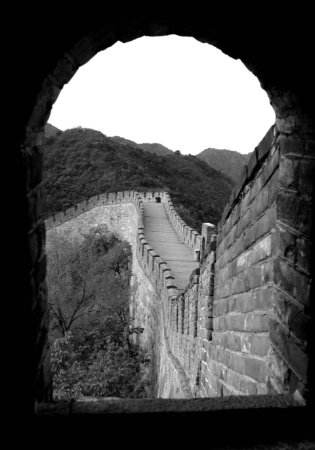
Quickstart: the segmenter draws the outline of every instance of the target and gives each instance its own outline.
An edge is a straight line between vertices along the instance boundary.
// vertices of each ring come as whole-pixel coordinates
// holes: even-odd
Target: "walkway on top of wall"
[[[199,267],[199,263],[194,260],[194,253],[186,244],[182,242],[168,219],[163,203],[148,203],[144,202],[144,226],[145,238],[159,256],[167,263],[175,278],[177,289],[181,292],[187,287],[192,271]]]

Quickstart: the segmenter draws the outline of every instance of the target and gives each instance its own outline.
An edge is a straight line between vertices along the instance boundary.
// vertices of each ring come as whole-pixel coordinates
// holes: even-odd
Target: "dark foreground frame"
[[[80,402],[51,402],[45,283],[45,232],[42,219],[43,193],[41,187],[42,162],[40,152],[42,130],[49,117],[51,107],[63,85],[69,81],[79,66],[84,64],[99,51],[119,40],[124,42],[146,35],[154,36],[171,34],[194,36],[203,42],[213,43],[232,57],[239,58],[257,75],[271,99],[280,126],[290,134],[294,120],[303,125],[303,133],[314,137],[314,69],[312,65],[312,28],[310,11],[296,11],[287,15],[281,10],[278,15],[274,8],[251,18],[240,9],[235,16],[232,11],[197,10],[180,11],[173,17],[166,8],[147,13],[132,6],[131,10],[93,9],[92,5],[81,10],[77,9],[68,14],[65,10],[47,11],[29,5],[18,12],[24,21],[11,26],[17,37],[11,47],[12,59],[9,70],[18,76],[12,79],[12,91],[17,96],[13,104],[18,106],[15,130],[10,142],[13,158],[9,165],[16,170],[15,191],[10,200],[14,207],[13,218],[8,225],[8,236],[14,236],[15,252],[9,245],[8,266],[14,274],[12,288],[20,288],[20,294],[10,298],[17,337],[10,355],[16,365],[9,365],[8,375],[14,387],[11,391],[12,416],[20,419],[24,424],[31,416],[37,433],[41,429],[53,430],[54,424],[66,422],[69,429],[79,423],[98,428],[101,420],[103,430],[110,435],[112,424],[148,422],[155,427],[158,436],[160,420],[168,429],[175,421],[182,436],[193,434],[209,444],[240,446],[246,435],[252,445],[292,441],[291,448],[302,448],[303,441],[314,439],[313,428],[309,421],[314,415],[312,397],[312,384],[306,406],[302,406],[292,396],[238,397],[188,400],[103,400]],[[192,428],[186,430],[182,427],[190,423]],[[310,360],[314,359],[311,347]]]

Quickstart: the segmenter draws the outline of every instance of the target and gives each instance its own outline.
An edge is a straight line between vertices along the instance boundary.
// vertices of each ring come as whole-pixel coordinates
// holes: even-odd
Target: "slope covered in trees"
[[[139,144],[135,142],[118,136],[111,137],[114,141],[123,145],[129,144],[130,145],[134,147],[137,147],[149,152],[154,153],[158,155],[168,155],[174,153],[174,152],[161,144],[155,143],[143,143]]]
[[[51,346],[51,363],[53,378],[53,395],[55,399],[72,398],[79,398],[83,396],[102,397],[115,396],[123,398],[149,397],[151,388],[149,359],[144,350],[131,343],[130,336],[144,331],[133,325],[133,320],[129,313],[131,248],[129,242],[121,241],[104,227],[99,226],[86,235],[82,241],[70,240],[54,230],[47,235],[47,276],[49,317],[49,338]]]
[[[207,163],[191,155],[182,155],[178,152],[161,156],[127,144],[123,145],[98,131],[79,127],[54,134],[44,139],[43,147],[44,161],[44,174],[43,181],[46,192],[45,215],[47,217],[57,212],[62,211],[84,200],[101,193],[128,190],[148,191],[153,190],[169,191],[175,207],[187,224],[200,231],[201,222],[210,222],[216,224],[219,220],[234,184],[232,180],[227,176],[210,167]]]
[[[246,154],[242,154],[236,151],[226,150],[221,150],[213,148],[208,148],[201,152],[196,157],[206,162],[210,166],[215,169],[230,177],[236,182],[240,176],[243,168],[248,162],[251,153]]]

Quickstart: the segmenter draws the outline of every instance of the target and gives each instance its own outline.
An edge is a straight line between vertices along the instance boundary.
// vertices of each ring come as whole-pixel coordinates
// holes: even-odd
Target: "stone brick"
[[[247,250],[257,239],[258,238],[257,233],[254,227],[255,226],[251,226],[245,230],[244,237],[244,245],[243,250]]]
[[[256,198],[254,199],[252,204],[250,206],[250,218],[251,222],[253,222],[267,209],[268,205],[268,186],[265,186],[258,194]]]
[[[257,147],[257,158],[259,161],[265,157],[269,152],[274,141],[274,132],[273,130],[274,126],[272,126],[268,131],[264,137],[260,142]]]
[[[239,275],[235,277],[234,277],[231,282],[231,286],[230,293],[233,294],[231,295],[240,293],[245,292],[246,289],[245,284],[244,276],[243,275]]]
[[[237,224],[237,236],[239,236],[243,233],[244,229],[246,229],[250,223],[251,219],[251,209],[247,209],[244,214],[240,219]]]
[[[265,285],[268,283],[272,282],[274,279],[274,259],[268,259],[262,264],[263,268],[263,284]]]
[[[296,261],[297,265],[301,267],[304,271],[310,272],[311,268],[310,269],[311,259],[311,244],[309,240],[305,238],[300,237],[296,239]]]
[[[241,235],[236,241],[232,247],[231,245],[230,252],[230,258],[233,259],[240,255],[244,250],[244,235]]]
[[[248,258],[249,252],[244,252],[235,260],[233,261],[236,261],[236,268],[237,274],[244,272],[247,267],[249,256]]]
[[[279,170],[276,170],[276,171],[272,176],[268,183],[268,202],[270,206],[274,200],[275,201],[278,189],[279,181]]]
[[[256,147],[251,155],[247,165],[248,178],[252,178],[251,177],[254,173],[258,162],[257,153]]]
[[[225,347],[229,348],[230,350],[237,351],[241,352],[241,338],[240,334],[237,334],[233,332],[228,332],[230,333],[226,333],[226,338]]]
[[[240,206],[240,202],[239,202],[234,206],[233,211],[231,215],[232,224],[233,226],[239,221],[240,217],[240,213],[241,209]]]
[[[307,354],[299,347],[289,335],[282,325],[275,319],[270,319],[270,339],[273,345],[275,345],[282,355],[287,362],[300,377],[305,381],[307,377],[308,359]]]
[[[280,147],[280,153],[282,157],[283,155],[290,156],[294,156],[298,155],[309,156],[313,156],[313,148],[311,140],[302,139],[301,137],[287,136],[287,137],[282,135],[278,139],[278,143]]]
[[[235,310],[239,312],[245,313],[251,311],[255,308],[255,304],[252,292],[247,292],[236,296],[235,301]]]
[[[267,312],[256,312],[254,313],[250,313],[246,315],[245,314],[244,327],[244,331],[251,332],[258,332],[269,331],[269,313]]]
[[[217,381],[217,396],[219,397],[223,396],[223,383],[218,380]]]
[[[255,308],[259,310],[265,310],[270,308],[272,303],[271,300],[272,298],[273,288],[268,286],[269,287],[262,287],[261,289],[257,290],[253,293]]]
[[[241,374],[244,374],[245,372],[245,356],[239,353],[230,353],[230,361],[229,359],[230,364],[227,366],[230,368]]]
[[[228,370],[227,373],[227,384],[237,390],[240,390],[240,376],[236,373],[230,370]]]
[[[238,273],[237,266],[237,260],[233,260],[233,261],[229,263],[229,272],[230,278],[232,278]]]
[[[315,161],[309,160],[298,160],[298,184],[297,189],[300,194],[307,197],[310,201],[312,197],[314,192],[315,179],[314,181]]]
[[[251,352],[253,355],[262,356],[262,357],[267,355],[269,350],[270,344],[269,335],[263,334],[256,334],[251,337]]]
[[[240,335],[241,345],[241,349],[242,353],[251,353],[251,337],[252,335],[247,333],[243,333]]]
[[[256,289],[254,288],[260,287],[263,283],[263,271],[264,269],[263,264],[261,264],[256,266],[245,272],[244,279],[245,290]]]
[[[243,377],[240,381],[240,391],[245,394],[248,395],[256,395],[257,393],[257,383],[251,380],[244,378]]]
[[[261,189],[262,185],[261,184],[261,180],[259,176],[258,176],[251,182],[250,189],[250,202],[251,202],[257,197],[258,193]]]
[[[269,232],[274,227],[276,223],[277,215],[276,205],[274,205],[266,210],[265,213],[253,224],[254,230],[255,240],[257,240]]]
[[[270,179],[273,173],[275,172],[279,165],[279,159],[280,155],[279,150],[273,147],[274,151],[273,153],[271,152],[270,156],[268,158],[265,163],[262,171],[260,176],[261,180],[261,185],[264,186],[268,183],[269,184]]]
[[[251,265],[254,265],[271,255],[271,236],[270,234],[255,244],[251,250],[251,255],[249,259]]]
[[[275,237],[277,245],[276,252],[279,255],[289,259],[295,264],[297,251],[296,244],[296,240],[297,236],[281,226],[280,224],[277,224],[275,232]]]
[[[293,267],[286,261],[280,258],[276,258],[274,265],[274,281],[276,285],[293,297],[299,302],[303,305],[309,306],[310,302],[310,277],[305,274],[300,272]]]
[[[298,174],[299,164],[297,160],[283,156],[280,160],[279,175],[279,186],[284,188],[289,189],[297,190],[298,186]]]
[[[228,281],[224,283],[224,284],[221,288],[221,297],[225,298],[231,295],[231,285],[230,281]],[[220,298],[219,296],[218,298]]]
[[[252,356],[246,356],[245,359],[245,375],[256,380],[260,382],[265,382],[266,380],[266,365],[265,361],[251,357]]]
[[[236,238],[237,232],[237,226],[234,226],[229,232],[226,238],[227,240],[227,248],[229,248],[234,242]]]
[[[268,369],[269,373],[267,379],[267,385],[269,385],[269,391],[279,393],[279,392],[283,393],[288,387],[290,372],[288,365],[283,358],[278,352],[274,346],[271,341],[268,363]]]
[[[219,300],[214,302],[213,306],[213,310],[214,316],[217,316],[225,314],[227,311],[227,303],[228,299],[221,299]]]
[[[223,349],[218,352],[218,360],[227,367],[231,367],[230,363],[231,357],[231,352],[230,352],[227,350]]]
[[[304,313],[302,309],[298,307],[285,295],[280,291],[275,291],[273,299],[274,309],[273,311],[278,320],[285,325],[296,338],[305,346],[307,341],[309,330],[310,332],[310,317]]]
[[[277,200],[278,218],[283,222],[288,225],[292,228],[306,235],[310,235],[311,231],[312,217],[312,203],[306,198],[297,194],[291,191],[286,191],[282,189],[279,189],[277,195]]]

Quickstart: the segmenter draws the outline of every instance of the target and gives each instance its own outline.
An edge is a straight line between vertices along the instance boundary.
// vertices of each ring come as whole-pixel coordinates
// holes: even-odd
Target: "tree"
[[[131,248],[128,242],[120,240],[115,234],[111,233],[104,226],[94,228],[80,240],[70,239],[58,233],[50,233],[47,244],[48,262],[48,295],[50,311],[50,320],[51,364],[53,376],[53,394],[55,399],[68,398],[79,398],[83,396],[94,396],[98,397],[111,396],[137,398],[150,396],[150,375],[149,360],[145,352],[139,346],[130,344],[129,336],[131,332],[142,333],[143,329],[130,329],[129,307],[130,271]]]
[[[128,310],[130,270],[129,263],[131,252],[130,244],[125,241],[121,242],[115,234],[111,233],[103,226],[98,226],[80,240],[74,238],[70,239],[58,232],[50,233],[47,242],[48,258],[47,280],[51,330],[53,337],[64,336],[66,332],[78,328],[84,324],[87,328],[89,321],[91,326],[106,316],[107,322],[110,314],[115,312],[122,317],[126,315],[124,310]]]

